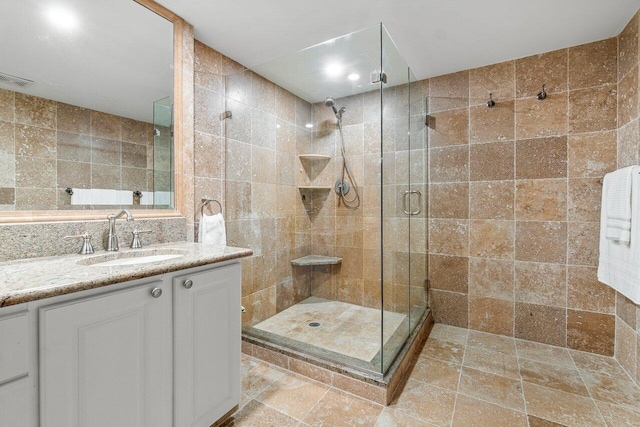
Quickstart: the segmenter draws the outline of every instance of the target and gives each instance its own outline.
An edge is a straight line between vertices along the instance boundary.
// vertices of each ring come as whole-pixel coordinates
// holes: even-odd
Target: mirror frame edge
[[[192,80],[187,77],[193,74],[193,27],[176,14],[153,0],[131,0],[173,23],[174,65],[174,106],[174,209],[130,209],[136,218],[153,219],[186,217],[188,222],[194,216],[189,214],[194,208],[186,196],[185,186],[193,185],[193,179],[188,177],[193,177],[193,170],[189,170],[189,164],[185,162],[183,151],[187,144],[193,144],[194,132],[193,124],[189,125],[189,117],[193,118],[193,87]],[[50,222],[103,220],[113,210],[45,210],[33,211],[8,211],[0,212],[0,225],[7,224]],[[189,59],[191,63],[184,62]]]

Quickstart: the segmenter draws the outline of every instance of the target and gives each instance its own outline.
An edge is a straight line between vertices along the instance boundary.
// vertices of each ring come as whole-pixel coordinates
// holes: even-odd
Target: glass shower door
[[[382,339],[383,343],[382,372],[386,372],[397,356],[426,309],[426,299],[423,285],[426,277],[426,244],[425,173],[426,155],[423,138],[424,130],[422,104],[425,98],[417,81],[383,26],[381,26],[382,98],[383,205],[382,210],[383,236],[383,284]]]
[[[149,197],[151,194],[142,196],[141,203],[152,205],[157,208],[174,208],[174,185],[173,162],[173,128],[172,105],[170,97],[167,97],[154,102],[153,107],[153,124],[154,128],[153,145],[153,195],[152,200],[145,200],[145,196]]]

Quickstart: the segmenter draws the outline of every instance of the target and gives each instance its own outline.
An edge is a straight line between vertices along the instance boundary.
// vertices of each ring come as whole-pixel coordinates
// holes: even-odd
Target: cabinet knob
[[[158,288],[154,288],[151,292],[151,295],[155,298],[159,298],[162,294],[162,289]]]
[[[192,288],[193,284],[192,280],[188,279],[183,282],[183,286],[187,289],[188,289]]]

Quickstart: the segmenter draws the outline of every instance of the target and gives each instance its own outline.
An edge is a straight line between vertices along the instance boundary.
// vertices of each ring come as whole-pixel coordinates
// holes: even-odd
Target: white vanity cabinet
[[[24,427],[29,426],[33,419],[30,413],[29,342],[29,313],[23,306],[16,309],[8,310],[4,313],[0,310],[0,426]]]
[[[0,427],[82,427],[211,426],[240,402],[241,320],[241,269],[239,260],[232,260],[32,302],[0,309]]]
[[[40,418],[42,427],[172,426],[172,359],[171,314],[172,308],[171,287],[163,287],[163,281],[151,281],[133,288],[60,303],[39,308],[40,338]]]
[[[175,361],[174,373],[175,395],[175,425],[183,427],[208,427],[236,406],[240,401],[241,339],[241,285],[241,271],[238,263],[216,269],[176,275],[173,280],[174,301]]]

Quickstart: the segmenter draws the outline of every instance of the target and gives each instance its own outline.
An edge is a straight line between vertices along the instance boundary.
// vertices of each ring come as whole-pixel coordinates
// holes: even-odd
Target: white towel
[[[133,205],[133,191],[129,190],[118,190],[117,193],[117,204],[120,205]]]
[[[154,194],[154,204],[157,205],[171,205],[172,197],[173,192],[163,191],[155,191]]]
[[[631,232],[631,207],[632,185],[632,176],[635,170],[637,175],[637,166],[630,166],[605,175],[603,185],[603,201],[606,196],[607,210],[606,233],[607,239],[628,243],[630,242]]]
[[[608,239],[607,234],[607,224],[609,216],[609,198],[607,197],[606,178],[603,187],[600,227],[600,234],[598,276],[599,281],[608,285],[627,297],[635,303],[640,305],[640,167],[634,167],[632,175],[630,213],[631,211],[630,239],[629,243]]]
[[[154,193],[151,191],[142,191],[142,196],[140,199],[140,205],[145,206],[150,206],[154,204]]]
[[[200,219],[199,232],[199,242],[209,245],[222,246],[226,246],[226,232],[224,220],[222,214],[219,213],[214,215],[202,215]]]
[[[74,188],[71,197],[71,205],[92,205],[92,194],[90,189],[82,189]]]
[[[117,190],[113,189],[91,189],[92,205],[117,205]]]

